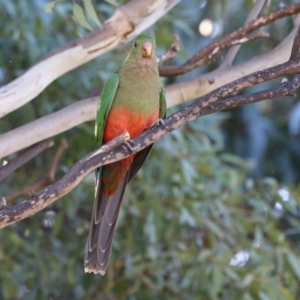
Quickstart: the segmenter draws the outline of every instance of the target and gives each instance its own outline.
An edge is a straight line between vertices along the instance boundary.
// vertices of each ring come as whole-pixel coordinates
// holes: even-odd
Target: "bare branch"
[[[34,184],[27,187],[20,191],[16,192],[10,196],[6,197],[7,202],[11,202],[18,198],[27,194],[31,194],[35,191],[39,190],[50,184],[52,184],[55,180],[55,174],[58,162],[63,152],[68,146],[67,142],[64,140],[62,140],[55,153],[50,163],[49,169],[47,175],[47,177],[39,181]]]
[[[278,45],[272,50],[266,53],[251,59],[238,65],[227,68],[217,69],[186,81],[182,81],[172,84],[167,87],[168,106],[170,107],[178,104],[183,103],[209,93],[217,88],[248,74],[278,65],[289,59],[290,52],[292,48],[293,41],[297,30],[295,27],[288,36]],[[300,26],[300,15],[297,15],[296,21]],[[1,149],[1,142],[0,147]]]
[[[0,136],[0,158],[14,152],[24,148],[36,142],[33,141],[40,141],[53,136],[53,133],[56,132],[54,136],[69,129],[74,127],[82,122],[93,120],[96,114],[97,104],[99,96],[80,101],[51,114],[35,120],[31,122],[1,135]]]
[[[31,159],[46,149],[50,147],[54,144],[53,140],[49,139],[48,139],[31,146],[29,148],[25,150],[16,157],[11,160],[6,164],[2,167],[0,169],[0,181]]]
[[[248,17],[245,22],[245,24],[248,24],[249,23],[258,17],[258,16],[262,11],[267,4],[268,2],[268,0],[258,0],[256,1],[255,1],[254,5],[248,16]],[[241,44],[230,48],[224,58],[222,64],[218,67],[221,68],[225,68],[231,65],[238,52],[240,48]]]
[[[234,47],[241,46],[243,44],[248,43],[254,40],[261,38],[269,38],[270,36],[270,35],[262,30],[260,30],[252,34],[247,37],[244,37],[240,39],[232,41],[229,45],[229,47],[234,46],[233,48],[230,48],[230,50],[236,48]]]
[[[175,58],[177,54],[180,50],[179,41],[179,37],[176,33],[174,36],[174,41],[172,45],[170,47],[166,53],[157,59],[158,63],[165,62],[163,61],[169,60]]]
[[[232,46],[233,41],[240,40],[247,35],[263,26],[272,22],[275,20],[298,13],[300,12],[300,3],[298,3],[293,5],[287,6],[279,9],[266,15],[260,17],[241,27],[237,30],[227,35],[208,45],[199,51],[191,58],[181,65],[177,66],[163,66],[159,68],[161,76],[168,76],[166,77],[181,75],[191,71],[204,65],[212,61],[219,53],[228,48]],[[235,43],[235,45],[240,43]]]
[[[55,153],[51,161],[50,166],[48,173],[48,178],[52,183],[55,179],[55,176],[57,165],[61,156],[64,151],[64,150],[68,148],[68,144],[66,140],[64,139],[63,139],[60,144]]]
[[[295,60],[294,57],[299,57],[294,53],[300,42],[300,28],[295,38],[290,59],[286,62],[277,66],[245,76],[214,91],[197,100],[189,106],[167,118],[163,129],[153,126],[133,140],[134,145],[133,150],[137,152],[143,149],[156,141],[168,133],[180,127],[187,122],[195,119],[195,118],[221,110],[280,96],[293,96],[300,85],[300,75],[296,75],[290,82],[285,81],[277,87],[264,91],[250,95],[235,96],[231,98],[228,97],[247,87],[282,76],[300,73],[300,62]],[[68,171],[63,178],[48,187],[36,195],[31,195],[30,199],[24,201],[12,207],[4,206],[0,211],[0,228],[29,216],[44,208],[70,191],[90,172],[94,169],[102,165],[120,160],[132,154],[127,147],[121,144],[129,137],[126,134],[117,138],[83,158]]]
[[[0,229],[12,223],[23,219],[39,211],[71,191],[74,187],[78,185],[85,176],[94,169],[94,166],[100,156],[102,158],[101,162],[117,161],[125,157],[122,151],[110,153],[115,148],[121,150],[117,147],[125,142],[124,141],[128,139],[128,133],[124,133],[95,151],[85,157],[78,162],[66,173],[64,177],[59,180],[55,183],[49,186],[41,192],[37,194],[31,194],[29,199],[13,206],[3,206],[0,212]],[[129,151],[127,147],[124,147],[125,149]],[[128,153],[128,156],[133,153]]]
[[[292,61],[298,62],[300,59],[300,51],[299,53],[300,45],[300,37],[299,39],[300,31],[300,26],[299,26],[295,37],[291,52],[290,59]]]

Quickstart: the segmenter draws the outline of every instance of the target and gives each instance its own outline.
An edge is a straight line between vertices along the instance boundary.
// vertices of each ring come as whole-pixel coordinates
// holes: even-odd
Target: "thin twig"
[[[7,202],[11,202],[20,197],[25,195],[34,193],[34,191],[38,191],[52,183],[55,182],[55,174],[58,162],[63,152],[68,146],[67,142],[64,140],[62,140],[55,153],[50,163],[49,170],[47,173],[47,177],[21,190],[16,192],[13,194],[6,197]]]
[[[157,62],[160,63],[164,62],[164,61],[172,59],[176,57],[178,52],[180,51],[179,41],[179,37],[176,33],[174,36],[174,41],[173,43],[165,54],[160,57],[157,58]]]
[[[49,185],[50,183],[48,180],[48,178],[45,178],[29,186],[6,197],[7,203],[10,203],[14,201],[20,197],[27,195],[32,196],[30,195],[34,195],[35,191],[41,190],[43,188]]]
[[[243,44],[248,43],[254,40],[261,38],[268,38],[271,36],[268,33],[263,31],[264,30],[260,30],[246,37],[240,38],[242,39],[235,40],[228,44],[229,47],[233,46],[234,47],[229,49],[232,49],[237,46],[241,46]]]
[[[43,151],[48,148],[52,146],[53,146],[54,143],[52,139],[49,139],[42,141],[33,145],[29,147],[23,151],[17,156],[11,160],[6,164],[4,166],[0,168],[0,181],[24,164]]]
[[[254,5],[248,16],[248,17],[245,22],[245,24],[248,24],[249,23],[258,17],[258,16],[262,11],[266,5],[268,1],[269,0],[258,0],[256,1],[255,1]],[[231,65],[239,50],[241,46],[241,44],[230,48],[224,58],[222,64],[218,67],[221,68],[225,68]]]
[[[58,162],[64,150],[68,148],[68,144],[66,140],[64,138],[60,143],[60,144],[55,153],[50,164],[50,165],[48,173],[48,179],[52,182],[54,182],[55,178],[56,169],[58,164]]]

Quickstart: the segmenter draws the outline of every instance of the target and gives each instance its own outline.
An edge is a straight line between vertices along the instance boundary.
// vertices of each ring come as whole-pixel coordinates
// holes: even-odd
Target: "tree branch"
[[[58,111],[31,122],[1,135],[0,136],[0,158],[4,157],[19,150],[31,145],[32,144],[63,132],[83,122],[91,121],[95,118],[99,96],[79,101]]]
[[[157,61],[159,63],[161,63],[168,60],[175,58],[177,54],[180,50],[179,41],[179,37],[176,33],[174,36],[174,41],[173,43],[165,54],[158,58]]]
[[[300,3],[288,6],[279,9],[266,15],[261,16],[239,28],[239,29],[227,35],[208,45],[199,51],[193,56],[183,64],[176,66],[163,66],[159,68],[160,75],[168,77],[181,75],[207,64],[213,60],[219,53],[233,45],[241,44],[245,42],[243,38],[252,32],[267,24],[271,23],[278,19],[295,14],[300,12]]]
[[[258,17],[258,16],[262,11],[267,4],[268,2],[268,0],[258,0],[256,1],[255,1],[254,5],[248,16],[248,17],[245,22],[245,24],[248,24],[249,23]],[[239,50],[241,45],[237,45],[235,46],[230,48],[224,58],[219,68],[226,68],[231,65]]]
[[[128,133],[121,135],[85,157],[78,162],[66,173],[64,177],[59,180],[55,183],[49,186],[41,192],[37,194],[32,193],[29,199],[13,206],[5,206],[5,198],[2,196],[2,206],[0,210],[0,229],[10,224],[23,219],[39,211],[66,194],[79,184],[82,179],[90,172],[92,171],[97,158],[101,157],[108,161],[110,160],[115,161],[122,159],[123,155],[117,152],[115,154],[111,152],[114,148],[119,149],[118,146],[124,143],[124,141],[128,139]],[[123,147],[126,149],[129,151],[127,147]]]
[[[245,76],[214,91],[200,98],[190,105],[168,117],[165,121],[165,126],[163,129],[156,126],[153,126],[133,140],[133,150],[136,152],[140,151],[170,132],[180,127],[184,124],[198,117],[221,110],[280,96],[294,96],[296,90],[300,85],[300,75],[296,75],[290,82],[284,81],[277,87],[249,95],[245,95],[229,97],[247,87],[283,76],[296,74],[300,73],[299,49],[300,37],[300,27],[297,32],[291,53],[290,59],[286,62],[277,66]],[[42,191],[17,205],[9,207],[5,205],[0,211],[0,228],[25,218],[41,210],[54,201],[60,198],[77,186],[86,175],[99,166],[120,160],[132,154],[127,147],[121,144],[128,138],[127,134],[120,136],[93,152],[86,156],[78,162],[59,180]]]
[[[197,98],[210,92],[221,86],[233,81],[247,74],[249,74],[280,64],[289,59],[289,56],[297,29],[296,26],[291,32],[279,45],[272,50],[266,53],[251,59],[238,65],[235,65],[228,68],[219,68],[210,72],[201,75],[195,78],[170,85],[167,88],[168,106],[170,107]],[[300,22],[300,14],[294,19],[299,27]]]
[[[68,148],[68,144],[66,140],[64,138],[60,143],[60,144],[55,153],[51,161],[50,166],[48,173],[48,177],[51,182],[53,182],[55,179],[55,175],[58,162],[61,156],[64,151],[64,150]]]
[[[27,187],[22,190],[15,193],[7,197],[6,198],[7,202],[11,202],[16,199],[27,194],[33,194],[35,190],[36,191],[41,189],[48,185],[53,183],[55,180],[55,175],[58,162],[63,152],[68,146],[67,142],[64,140],[62,140],[53,157],[50,163],[49,169],[47,173],[47,177],[39,181],[32,185]]]
[[[64,45],[52,51],[18,78],[12,82],[0,88],[0,118],[30,101],[45,89],[52,81],[73,69],[91,60],[116,47],[129,41],[134,37],[152,25],[181,0],[134,0],[124,5],[118,7],[112,17],[104,23],[103,27],[97,29],[83,37],[79,38]]]
[[[16,157],[11,160],[6,164],[2,167],[0,169],[0,181],[17,169],[31,159],[46,149],[54,145],[54,144],[53,140],[49,139],[48,139],[31,146],[27,149],[25,150]]]

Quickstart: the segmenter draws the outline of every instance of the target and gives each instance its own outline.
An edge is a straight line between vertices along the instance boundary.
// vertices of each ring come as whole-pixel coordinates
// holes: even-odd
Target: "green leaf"
[[[52,1],[46,4],[45,7],[45,12],[48,13],[52,13],[52,11],[56,3],[57,4],[58,2],[62,2],[64,0],[55,0],[53,1]]]
[[[241,286],[243,289],[250,285],[254,279],[254,275],[252,274],[247,274],[243,280],[242,279]]]
[[[48,13],[52,13],[52,11],[56,3],[56,1],[54,1],[47,3],[45,6],[45,12]]]
[[[244,167],[245,165],[245,161],[241,158],[237,156],[230,154],[225,153],[225,154],[220,155],[221,159],[225,162],[231,164],[241,167]]]
[[[253,297],[248,293],[250,292],[246,292],[246,294],[245,292],[242,299],[245,300],[253,300]]]
[[[13,280],[6,280],[4,284],[1,285],[1,290],[2,288],[1,295],[3,295],[4,299],[16,299],[17,297],[18,286],[16,284]]]
[[[220,238],[224,238],[224,235],[221,228],[213,222],[211,220],[207,219],[206,218],[205,223],[210,230],[218,237]]]
[[[195,219],[191,214],[185,207],[181,207],[180,209],[181,213],[179,219],[181,224],[188,224],[190,226],[195,228],[197,224],[197,223]]]
[[[212,271],[212,285],[211,287],[213,295],[218,296],[216,295],[220,292],[222,285],[222,280],[223,278],[221,270],[217,265],[214,265]]]
[[[237,282],[240,282],[240,279],[236,272],[232,269],[228,267],[224,269],[224,271],[229,278]]]
[[[298,258],[292,253],[288,253],[287,255],[287,259],[289,263],[291,268],[293,269],[294,273],[297,277],[299,280],[300,278],[300,263]]]
[[[114,6],[119,6],[119,3],[115,0],[103,0],[106,2]]]
[[[92,31],[92,27],[90,25],[87,21],[82,8],[76,3],[74,3],[73,6],[73,13],[76,20],[80,25],[87,29]]]
[[[292,300],[294,299],[294,295],[292,295],[292,294],[287,288],[283,287],[282,286],[281,291],[282,295],[283,293],[284,299],[288,300]]]
[[[98,17],[94,7],[92,3],[92,0],[83,0],[85,9],[87,14],[97,26],[102,27],[101,23]]]
[[[258,292],[259,298],[261,300],[270,300],[270,299],[266,294],[265,292],[261,291]]]
[[[212,255],[211,251],[209,250],[202,250],[198,256],[198,259],[196,260],[202,261],[206,261],[206,260],[208,261],[210,256]]]

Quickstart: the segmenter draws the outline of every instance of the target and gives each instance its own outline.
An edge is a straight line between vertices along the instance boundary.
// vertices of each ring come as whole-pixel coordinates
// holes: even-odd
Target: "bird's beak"
[[[146,58],[147,58],[151,57],[152,51],[152,43],[148,41],[147,41],[143,43],[142,50],[142,56]]]

